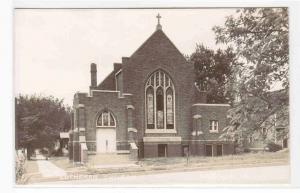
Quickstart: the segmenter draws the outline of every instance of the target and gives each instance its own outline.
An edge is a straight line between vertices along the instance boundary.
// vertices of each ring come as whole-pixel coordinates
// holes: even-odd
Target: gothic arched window
[[[112,113],[107,110],[105,110],[98,116],[96,124],[97,127],[115,127],[116,125],[116,121]]]
[[[157,70],[149,78],[146,83],[145,90],[145,98],[146,104],[145,102],[146,120],[146,129],[175,129],[175,99],[174,101],[175,95],[174,85],[168,74],[167,74],[161,70]]]

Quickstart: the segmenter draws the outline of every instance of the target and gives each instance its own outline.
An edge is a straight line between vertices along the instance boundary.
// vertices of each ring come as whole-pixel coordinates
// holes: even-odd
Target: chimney
[[[90,67],[91,79],[91,86],[89,87],[93,88],[97,87],[97,67],[95,63],[92,63]]]
[[[122,63],[114,63],[114,71],[119,71],[122,67]]]
[[[127,63],[129,61],[130,57],[122,57],[122,63],[123,65]]]

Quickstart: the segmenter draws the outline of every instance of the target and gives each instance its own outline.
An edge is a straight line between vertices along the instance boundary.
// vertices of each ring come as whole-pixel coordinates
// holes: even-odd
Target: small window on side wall
[[[216,120],[210,120],[209,131],[212,133],[217,133],[218,131],[218,121]]]

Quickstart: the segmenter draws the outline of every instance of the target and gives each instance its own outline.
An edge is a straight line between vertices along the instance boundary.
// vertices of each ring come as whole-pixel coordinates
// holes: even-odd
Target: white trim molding
[[[202,118],[202,116],[198,114],[197,114],[193,116],[194,119],[198,119]]]
[[[130,148],[135,150],[138,149],[138,148],[135,143],[131,142],[130,144]]]
[[[115,90],[118,91],[117,86],[118,88],[118,83],[117,79],[118,73],[119,75],[122,71],[122,67],[118,72],[116,72],[114,76],[115,76]]]
[[[189,140],[181,140],[184,141],[193,142],[194,141],[209,142],[225,142],[223,143],[230,142],[234,142],[234,140],[221,139],[209,140],[211,139],[206,140],[202,139],[193,139]]]
[[[128,128],[128,132],[135,132],[136,134],[137,130],[136,128],[135,128]]]
[[[210,120],[209,127],[209,132],[212,133],[218,133],[219,131],[219,124],[218,120]]]
[[[198,136],[203,134],[203,131],[197,131],[197,134]]]
[[[81,150],[88,150],[86,143],[81,143],[80,146],[81,146]]]
[[[121,91],[111,90],[90,90],[93,92],[104,92],[113,93],[117,93]]]
[[[100,92],[113,93],[119,93],[119,91],[111,90],[100,90],[90,89],[90,97],[93,97],[93,92]]]
[[[60,138],[63,139],[69,139],[69,132],[60,132]]]
[[[118,74],[122,72],[122,68],[114,74],[116,75],[115,76],[119,75]]]
[[[123,95],[130,96],[134,95],[133,94],[129,93],[123,93]]]
[[[143,137],[143,141],[146,142],[181,142],[182,140],[182,138],[177,136],[172,136],[174,137]]]
[[[90,90],[93,92],[113,92],[116,93],[121,91],[111,90]]]
[[[192,131],[192,136],[196,136],[196,131]]]
[[[193,106],[217,106],[230,107],[230,105],[228,104],[213,104],[201,103],[197,103],[192,105]]]
[[[79,136],[79,142],[86,142],[86,137],[84,136]]]
[[[114,93],[118,94],[118,98],[126,98],[122,96],[130,96],[134,94],[128,93],[122,93],[122,95],[120,93],[122,92],[115,90],[90,90],[90,97],[93,97],[93,92],[97,92],[110,93]]]
[[[203,132],[201,131],[192,131],[192,136],[198,136],[203,134]]]
[[[145,129],[145,133],[177,133],[176,129]]]
[[[133,105],[127,105],[126,108],[129,109],[133,109],[134,110],[135,109]]]
[[[83,104],[79,104],[74,108],[84,108],[86,106]]]

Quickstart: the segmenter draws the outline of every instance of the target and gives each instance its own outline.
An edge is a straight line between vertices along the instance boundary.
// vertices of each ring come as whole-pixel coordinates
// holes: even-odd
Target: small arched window
[[[145,106],[146,114],[146,129],[175,129],[175,100],[174,101],[175,94],[174,85],[171,79],[168,74],[161,70],[157,70],[149,78],[146,83],[145,90],[145,98],[146,104],[145,102],[146,108]]]
[[[107,110],[105,110],[98,116],[96,124],[97,127],[115,127],[116,125],[116,121],[112,113]]]

